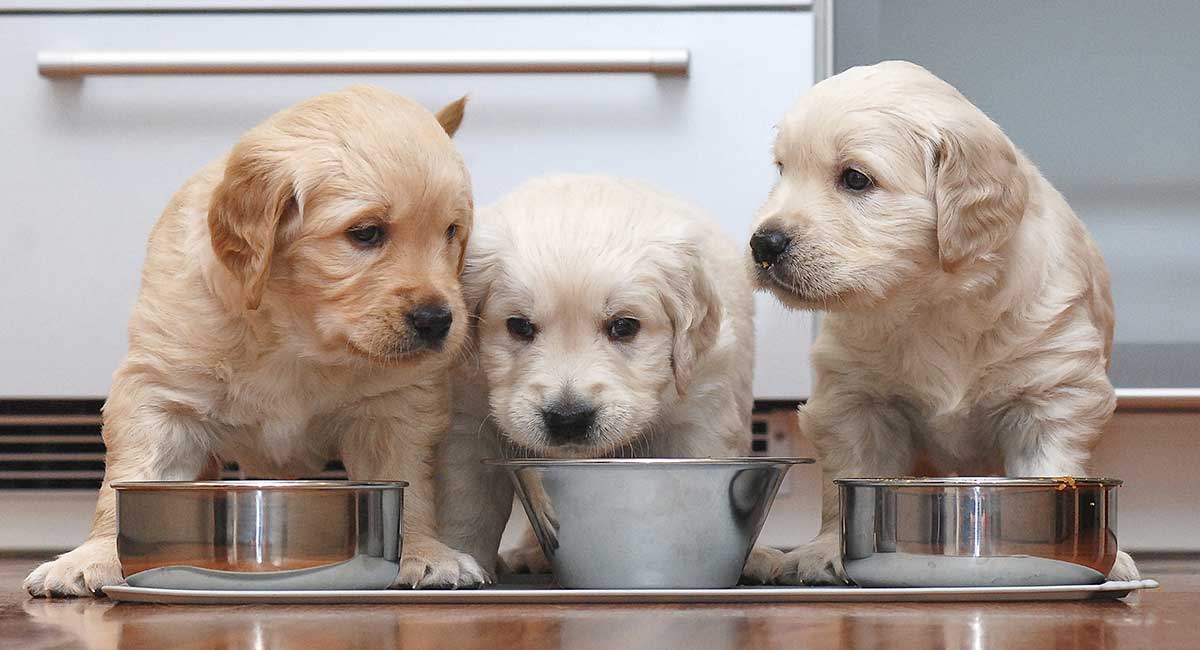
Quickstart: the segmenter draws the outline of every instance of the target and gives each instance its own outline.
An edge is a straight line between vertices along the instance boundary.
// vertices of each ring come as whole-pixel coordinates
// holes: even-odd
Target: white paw
[[[520,574],[524,573],[533,574],[547,574],[552,572],[551,565],[540,547],[536,545],[524,545],[501,552],[499,558],[506,573]]]
[[[490,576],[473,557],[431,540],[405,545],[400,571],[395,584],[399,586],[410,586],[416,588],[470,588],[491,583]]]
[[[100,596],[102,587],[120,584],[124,581],[117,556],[115,538],[102,538],[88,541],[79,547],[39,566],[25,579],[23,586],[27,592],[36,597],[61,597]]]
[[[1112,581],[1132,581],[1140,579],[1140,573],[1130,555],[1124,552],[1118,552],[1116,560],[1107,578]]]
[[[783,551],[768,547],[754,547],[751,552],[742,571],[742,583],[747,584],[770,584],[774,579],[775,573],[780,566],[784,555]]]
[[[831,535],[820,535],[815,540],[775,558],[771,581],[777,584],[842,585],[849,583],[842,566],[839,536],[835,533]]]

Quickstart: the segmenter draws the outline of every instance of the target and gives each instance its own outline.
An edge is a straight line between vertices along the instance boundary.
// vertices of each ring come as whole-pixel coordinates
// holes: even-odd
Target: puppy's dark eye
[[[784,170],[784,166],[783,162],[779,161],[775,161],[774,165],[781,176]]]
[[[607,325],[607,333],[610,339],[615,341],[628,340],[634,337],[640,329],[640,322],[632,318],[623,317],[611,320]]]
[[[869,188],[872,184],[872,179],[859,170],[852,168],[848,168],[843,171],[840,179],[843,186],[853,191],[863,191]]]
[[[506,324],[508,331],[513,337],[520,340],[529,341],[533,340],[537,332],[536,328],[530,320],[522,317],[511,317],[507,319]]]
[[[447,241],[451,241],[456,237],[458,230],[458,224],[452,224],[446,229],[445,236]]]
[[[367,248],[376,247],[382,244],[385,238],[385,233],[383,228],[377,225],[360,225],[351,228],[346,231],[347,236],[353,243]]]

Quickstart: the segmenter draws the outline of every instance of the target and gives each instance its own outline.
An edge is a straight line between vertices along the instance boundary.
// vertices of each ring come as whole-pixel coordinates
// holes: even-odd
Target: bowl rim
[[[325,491],[382,490],[408,487],[409,483],[405,481],[349,481],[327,480],[289,480],[224,480],[202,481],[124,481],[112,483],[111,487],[116,490],[137,491],[215,491],[274,490],[312,490]]]
[[[1100,477],[1063,477],[859,477],[834,479],[834,483],[840,486],[873,487],[1051,487],[1061,489],[1075,485],[1111,487],[1122,486],[1123,480]]]
[[[575,459],[539,458],[490,458],[481,461],[483,465],[506,467],[542,467],[591,466],[624,466],[633,467],[668,466],[779,465],[802,465],[815,463],[815,459],[796,457],[726,457],[718,458],[707,457],[703,458],[597,458]]]

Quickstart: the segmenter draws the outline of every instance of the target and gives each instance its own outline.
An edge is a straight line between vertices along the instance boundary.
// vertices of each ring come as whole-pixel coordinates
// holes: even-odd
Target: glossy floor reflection
[[[0,647],[113,649],[186,647],[199,649],[307,647],[320,649],[389,647],[487,649],[536,648],[685,648],[691,650],[792,647],[993,648],[1193,648],[1200,644],[1194,613],[1200,610],[1200,577],[1194,564],[1168,572],[1146,571],[1163,582],[1164,588],[1122,602],[969,604],[965,603],[871,604],[580,606],[161,606],[92,601],[30,600],[19,591],[20,579],[35,562],[23,559],[0,559]]]

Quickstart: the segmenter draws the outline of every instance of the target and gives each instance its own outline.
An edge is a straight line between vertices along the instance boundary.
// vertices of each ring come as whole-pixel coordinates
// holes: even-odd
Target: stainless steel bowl
[[[118,554],[123,573],[130,585],[151,587],[223,589],[367,589],[388,587],[398,574],[401,549],[404,482],[288,481],[214,481],[210,482],[130,482],[113,484],[117,497]]]
[[[1085,584],[1102,583],[1115,561],[1117,550],[1116,524],[1118,480],[1089,478],[961,478],[915,479],[838,479],[842,513],[842,558],[847,575],[862,587],[959,587]]]
[[[560,586],[571,588],[723,588],[735,586],[785,474],[793,464],[812,463],[811,459],[779,458],[738,458],[734,459],[602,459],[580,460],[520,459],[484,461],[507,469]]]

